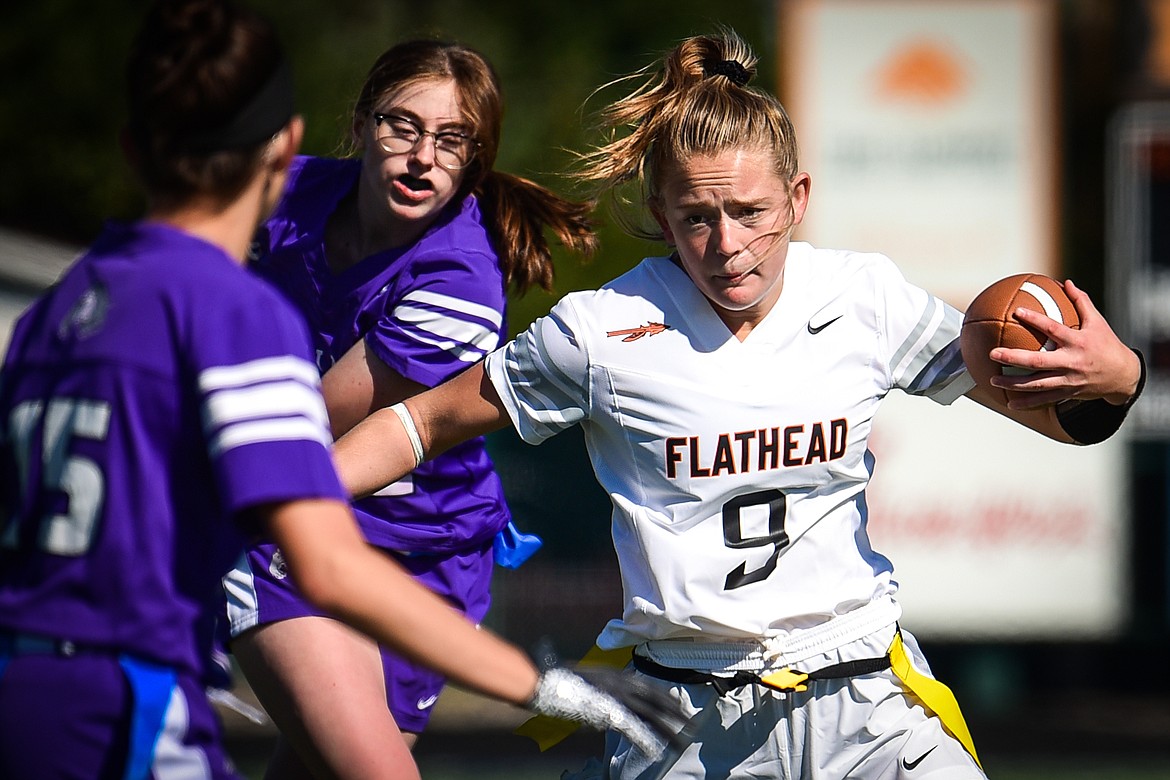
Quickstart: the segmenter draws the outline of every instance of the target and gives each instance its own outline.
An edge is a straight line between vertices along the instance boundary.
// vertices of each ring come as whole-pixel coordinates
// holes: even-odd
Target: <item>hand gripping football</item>
[[[1065,293],[1062,285],[1048,276],[1032,273],[1012,275],[996,282],[979,294],[971,303],[966,312],[960,338],[961,351],[968,370],[979,385],[1002,395],[1006,404],[1007,395],[1002,389],[991,388],[990,379],[994,375],[1028,373],[991,361],[988,353],[995,347],[1036,350],[1054,349],[1043,334],[1019,321],[1014,315],[1015,310],[1022,307],[1041,312],[1050,318],[1073,328],[1079,328],[1080,321],[1074,305]]]

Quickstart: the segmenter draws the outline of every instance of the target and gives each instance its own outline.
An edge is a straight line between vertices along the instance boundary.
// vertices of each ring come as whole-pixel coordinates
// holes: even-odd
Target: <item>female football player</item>
[[[794,130],[777,99],[749,86],[757,59],[733,32],[687,39],[637,78],[636,88],[604,111],[606,142],[584,157],[580,175],[604,192],[629,183],[642,186],[654,232],[672,251],[645,261],[597,291],[569,294],[525,333],[455,380],[372,416],[340,440],[334,450],[345,485],[360,494],[377,488],[459,441],[509,423],[531,444],[580,423],[599,479],[613,501],[612,530],[625,590],[625,610],[597,639],[601,650],[623,651],[640,673],[670,691],[693,717],[694,738],[678,755],[648,756],[624,739],[608,739],[606,777],[888,777],[983,777],[965,726],[949,692],[932,678],[912,636],[900,628],[890,562],[872,549],[867,536],[865,490],[874,465],[867,441],[881,399],[894,388],[946,404],[965,394],[1056,440],[1087,443],[1111,435],[1140,391],[1141,358],[1121,343],[1082,290],[1065,283],[1083,323],[1078,331],[1029,312],[1019,316],[1058,345],[1052,352],[992,351],[993,359],[1037,372],[996,381],[1017,391],[1010,408],[971,381],[959,351],[960,312],[906,281],[885,256],[821,249],[789,239],[809,204],[810,176],[799,170]]]
[[[328,421],[302,320],[277,292],[242,268],[251,237],[280,196],[304,129],[294,112],[291,74],[270,24],[225,0],[166,0],[153,5],[134,43],[127,70],[130,116],[125,145],[149,196],[146,215],[130,225],[110,225],[88,252],[18,321],[0,377],[0,476],[4,509],[0,526],[0,778],[233,778],[203,682],[220,579],[252,534],[271,534],[307,600],[406,655],[492,696],[605,726],[622,721],[653,750],[654,736],[618,699],[632,690],[628,680],[612,686],[613,696],[562,669],[541,674],[521,651],[482,631],[364,541],[330,461]],[[418,777],[413,761],[392,750],[367,776]]]
[[[505,288],[549,287],[553,274],[545,227],[574,248],[591,251],[594,240],[587,206],[567,201],[529,181],[492,170],[500,141],[502,98],[496,74],[484,56],[458,43],[415,39],[391,47],[374,62],[355,102],[350,131],[357,155],[346,159],[299,157],[293,162],[285,195],[263,227],[252,266],[284,292],[308,321],[333,435],[341,435],[369,413],[442,382],[482,359],[506,338]],[[427,723],[444,681],[439,673],[406,660],[331,619],[307,601],[285,575],[277,545],[261,543],[227,579],[233,651],[253,687],[283,733],[268,772],[273,778],[302,776],[306,764],[318,773],[345,778],[412,745]],[[501,483],[479,437],[452,448],[379,493],[356,503],[364,536],[474,622],[487,613],[494,550],[513,552],[518,533],[511,527]]]

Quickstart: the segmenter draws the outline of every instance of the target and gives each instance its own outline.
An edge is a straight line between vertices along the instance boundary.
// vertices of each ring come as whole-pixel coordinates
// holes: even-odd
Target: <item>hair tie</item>
[[[718,62],[705,69],[708,76],[722,75],[726,77],[737,86],[742,87],[746,85],[751,79],[751,75],[745,67],[738,61],[725,59]]]

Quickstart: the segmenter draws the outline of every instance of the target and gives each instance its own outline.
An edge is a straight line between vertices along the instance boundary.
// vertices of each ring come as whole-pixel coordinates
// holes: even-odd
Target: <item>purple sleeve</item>
[[[308,356],[306,334],[296,315],[275,293],[253,282],[247,295],[215,295],[220,311],[199,313],[199,325],[203,330],[190,355],[196,377],[204,430],[214,474],[228,508],[234,511],[265,502],[324,497],[346,499],[329,455],[330,438],[326,409],[320,394],[318,372]]]
[[[505,301],[502,278],[495,255],[490,252],[448,250],[420,253],[398,278],[379,318],[366,335],[366,342],[379,358],[405,378],[427,386],[435,386],[480,361],[500,344],[504,330]]]

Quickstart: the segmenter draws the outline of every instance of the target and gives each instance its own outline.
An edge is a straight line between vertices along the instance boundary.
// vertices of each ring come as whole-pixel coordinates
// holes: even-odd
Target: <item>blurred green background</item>
[[[726,24],[740,33],[761,57],[758,85],[773,90],[777,84],[778,10],[785,0],[662,0],[553,3],[536,0],[256,0],[251,4],[276,22],[293,61],[300,109],[307,119],[306,153],[329,154],[342,150],[352,102],[371,62],[394,42],[414,36],[456,38],[480,50],[495,64],[504,88],[506,111],[498,167],[572,194],[559,175],[571,161],[566,149],[581,150],[597,137],[586,129],[605,98],[589,100],[596,87],[644,65],[682,38]],[[61,0],[13,0],[0,11],[0,165],[0,225],[84,245],[106,217],[136,216],[142,203],[119,151],[117,137],[124,120],[122,89],[124,57],[144,4],[140,2]],[[1103,284],[1105,127],[1116,105],[1133,96],[1146,26],[1143,0],[1050,0],[1059,7],[1063,200],[1061,226],[1065,268],[1093,295]],[[534,293],[513,305],[509,324],[516,332],[568,290],[597,286],[659,247],[625,237],[610,225],[603,225],[601,256],[584,267],[574,258],[562,258],[555,294]]]
[[[573,194],[560,174],[572,160],[566,149],[582,150],[589,136],[584,128],[600,103],[585,104],[593,90],[617,76],[647,64],[653,56],[689,35],[712,30],[716,23],[732,26],[756,47],[762,61],[761,85],[773,85],[774,38],[772,1],[755,0],[716,3],[693,0],[638,2],[610,0],[563,3],[517,0],[486,2],[471,0],[257,0],[251,4],[277,23],[293,63],[300,109],[308,123],[303,151],[314,154],[337,154],[344,148],[352,104],[371,64],[381,52],[405,38],[434,37],[459,40],[483,52],[495,65],[504,88],[505,119],[497,168],[533,179],[567,194]],[[16,0],[0,11],[0,117],[1,225],[85,244],[107,216],[136,216],[141,206],[140,194],[119,152],[117,137],[124,120],[123,61],[143,4],[137,2],[60,0]],[[560,257],[556,296],[537,292],[513,304],[510,321],[514,330],[522,329],[565,291],[594,286],[630,266],[654,249],[604,227],[602,254],[586,267],[573,257]]]

